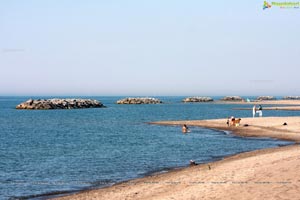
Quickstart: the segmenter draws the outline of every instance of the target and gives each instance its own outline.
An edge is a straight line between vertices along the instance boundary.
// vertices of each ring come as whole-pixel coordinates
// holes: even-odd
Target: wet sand
[[[300,145],[295,145],[255,151],[240,154],[228,157],[220,161],[189,167],[178,170],[174,170],[164,174],[150,176],[118,184],[107,188],[85,191],[69,196],[58,198],[59,199],[72,199],[76,200],[87,199],[103,199],[107,200],[126,199],[141,199],[145,200],[156,199],[162,199],[167,200],[176,199],[189,200],[208,199],[234,199],[238,200],[249,199],[299,199],[300,183]],[[152,124],[167,125],[179,125],[186,124],[190,126],[199,126],[223,130],[230,130],[235,134],[242,136],[269,137],[283,139],[298,142],[300,141],[300,117],[270,117],[266,118],[243,118],[239,127],[227,127],[226,122],[227,119],[184,121],[174,121],[156,122]],[[282,125],[287,122],[287,126]]]

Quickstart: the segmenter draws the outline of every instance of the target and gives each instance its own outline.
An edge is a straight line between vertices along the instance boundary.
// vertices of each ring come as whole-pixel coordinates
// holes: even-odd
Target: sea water
[[[0,97],[0,199],[21,199],[42,197],[47,199],[47,195],[62,194],[90,188],[99,188],[122,181],[140,177],[156,172],[165,171],[174,168],[188,166],[189,160],[194,159],[198,164],[219,159],[225,156],[247,151],[290,144],[289,142],[263,138],[245,138],[239,137],[219,131],[197,127],[191,127],[192,132],[185,135],[181,133],[181,126],[165,126],[151,125],[146,122],[165,120],[187,120],[202,119],[225,118],[233,115],[240,118],[252,116],[252,110],[232,110],[236,107],[247,107],[252,108],[252,104],[246,105],[237,105],[206,103],[181,103],[182,97],[157,97],[165,102],[164,104],[150,105],[118,105],[114,103],[123,97],[80,97],[100,100],[107,108],[67,110],[16,110],[14,106],[30,98],[28,97]],[[299,115],[299,112],[287,111],[264,111],[264,116],[292,116]],[[37,99],[42,97],[32,97]]]

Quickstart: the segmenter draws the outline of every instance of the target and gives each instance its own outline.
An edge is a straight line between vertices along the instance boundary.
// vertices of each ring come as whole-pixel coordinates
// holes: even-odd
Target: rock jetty
[[[300,96],[284,96],[283,99],[286,100],[300,100]]]
[[[119,100],[115,103],[120,104],[161,104],[162,102],[161,100],[154,98],[126,98]]]
[[[210,102],[215,101],[210,97],[188,97],[184,99],[181,101],[185,103],[194,102]]]
[[[102,103],[96,100],[88,99],[38,99],[36,100],[30,99],[16,106],[16,109],[35,109],[40,110],[59,109],[73,109],[92,108],[98,108],[105,107]]]
[[[246,101],[244,99],[239,96],[226,96],[221,99],[219,100],[224,101]]]
[[[269,100],[275,100],[277,99],[273,96],[259,96],[259,98],[258,96],[256,100],[260,101]]]

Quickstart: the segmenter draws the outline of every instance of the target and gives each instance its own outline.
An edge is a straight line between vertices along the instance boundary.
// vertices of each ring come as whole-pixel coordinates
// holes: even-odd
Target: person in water
[[[185,123],[182,127],[182,132],[185,133],[189,132],[189,129]]]

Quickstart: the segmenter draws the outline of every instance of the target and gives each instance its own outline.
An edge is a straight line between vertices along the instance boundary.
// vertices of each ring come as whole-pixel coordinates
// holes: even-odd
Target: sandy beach
[[[171,199],[193,200],[202,199],[283,199],[299,199],[300,183],[300,146],[296,144],[290,146],[267,149],[243,153],[225,158],[219,161],[175,170],[162,174],[150,176],[118,184],[107,188],[85,191],[69,196],[62,197],[57,199],[72,199],[76,200],[87,199],[108,199],[112,200],[127,199]],[[199,126],[216,129],[225,130],[231,130],[234,134],[242,136],[269,137],[290,140],[298,143],[300,140],[300,117],[269,117],[267,118],[243,118],[239,127],[227,127],[226,122],[227,119],[184,121],[173,121],[155,122],[152,124],[165,125],[179,125],[186,124],[189,126]],[[285,127],[283,123],[287,124]]]

